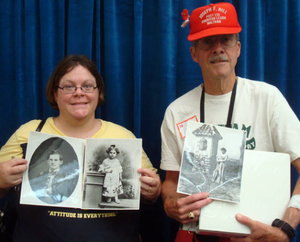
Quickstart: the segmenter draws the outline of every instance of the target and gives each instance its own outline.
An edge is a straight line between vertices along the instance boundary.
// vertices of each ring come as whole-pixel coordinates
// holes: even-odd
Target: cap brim
[[[200,31],[200,32],[188,35],[188,39],[189,41],[193,41],[199,39],[210,36],[218,35],[231,34],[236,34],[241,32],[242,28],[240,27],[213,27],[215,28],[211,28],[204,30]]]

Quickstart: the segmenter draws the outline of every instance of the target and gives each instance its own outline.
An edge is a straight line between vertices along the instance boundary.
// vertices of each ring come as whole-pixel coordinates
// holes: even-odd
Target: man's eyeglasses
[[[223,48],[231,48],[237,45],[238,39],[236,35],[234,34],[230,35],[223,35],[211,36],[200,39],[196,41],[196,47],[202,50],[209,50],[215,47],[217,41],[220,43]]]
[[[79,87],[73,86],[71,85],[67,85],[63,87],[59,87],[58,85],[59,90],[60,89],[66,94],[71,94],[75,93],[78,88],[84,93],[91,93],[97,88],[99,87],[95,86],[95,87],[91,85],[86,84],[88,85],[86,85]]]

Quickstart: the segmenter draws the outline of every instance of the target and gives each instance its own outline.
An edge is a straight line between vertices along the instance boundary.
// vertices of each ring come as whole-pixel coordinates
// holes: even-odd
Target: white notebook
[[[239,203],[232,203],[219,201],[215,201],[201,209],[199,221],[199,226],[194,223],[182,226],[186,230],[194,230],[201,234],[206,234],[222,236],[243,235],[250,234],[250,228],[240,223],[235,219],[235,215],[239,213],[243,214],[253,219],[270,225],[275,218],[282,218],[284,214],[290,198],[290,157],[288,154],[272,152],[245,150],[244,159],[244,165],[242,174],[241,195],[241,199]]]

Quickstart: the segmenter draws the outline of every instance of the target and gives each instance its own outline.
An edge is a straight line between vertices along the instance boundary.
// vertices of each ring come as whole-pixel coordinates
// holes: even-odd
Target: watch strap
[[[272,222],[272,226],[275,227],[279,228],[280,229],[287,234],[290,239],[294,238],[295,236],[295,231],[293,227],[291,226],[286,222],[277,218],[278,219],[276,219]]]

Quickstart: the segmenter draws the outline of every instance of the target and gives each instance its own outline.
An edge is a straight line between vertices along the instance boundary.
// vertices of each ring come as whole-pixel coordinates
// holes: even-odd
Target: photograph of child
[[[105,174],[103,190],[103,194],[102,194],[106,199],[107,202],[111,202],[112,198],[113,198],[116,203],[120,203],[120,200],[118,199],[118,195],[123,194],[122,177],[122,167],[119,160],[115,157],[120,153],[118,149],[115,145],[111,145],[106,151],[109,157],[105,159],[101,165],[99,165],[99,169],[98,171]]]
[[[142,139],[87,139],[86,144],[83,195],[82,207],[85,209],[121,210],[126,210],[139,209],[140,201],[140,183],[139,179],[140,175],[137,171],[140,166],[141,168],[142,148]]]

